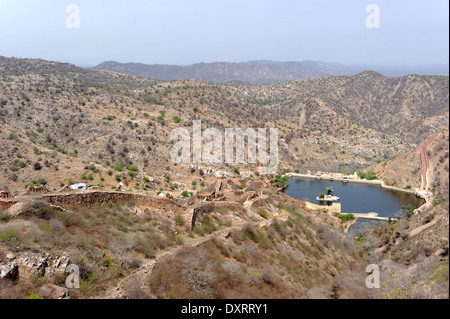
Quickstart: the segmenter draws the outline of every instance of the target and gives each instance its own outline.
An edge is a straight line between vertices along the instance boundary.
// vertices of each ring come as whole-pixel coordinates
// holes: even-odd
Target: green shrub
[[[178,116],[174,116],[173,119],[175,123],[180,123],[181,122],[181,118]]]
[[[358,243],[363,243],[365,239],[363,235],[361,235],[357,237],[356,236],[355,241]]]
[[[8,212],[9,211],[4,210],[0,210],[0,222],[7,222],[10,220],[10,216]]]
[[[19,240],[17,232],[13,229],[6,229],[0,232],[0,242],[1,242],[8,246],[13,247],[17,246],[19,242]]]
[[[376,180],[377,178],[376,173],[374,171],[370,171],[366,173],[362,172],[359,172],[358,175],[361,179],[372,180]]]
[[[164,117],[162,116],[158,116],[156,119],[159,123],[164,125],[165,121],[164,122]]]
[[[100,278],[98,273],[94,272],[95,273],[90,274],[88,278],[88,281],[91,283],[95,283],[99,282]]]
[[[178,226],[183,226],[185,225],[185,221],[184,216],[180,214],[176,214],[175,217],[175,221]]]
[[[47,183],[48,182],[44,179],[42,178],[38,178],[40,179],[32,180],[32,184],[38,186],[46,185]]]
[[[259,215],[265,219],[269,218],[268,217],[268,213],[264,210],[261,210],[259,213]]]
[[[335,213],[334,215],[344,221],[350,221],[355,220],[355,218],[353,214],[345,214]]]
[[[288,176],[283,176],[277,175],[274,180],[270,181],[278,188],[286,188],[288,184],[289,178]]]
[[[103,262],[103,266],[109,268],[112,264],[112,259],[110,258],[106,258]]]
[[[200,219],[200,220],[202,224],[201,226],[195,226],[193,231],[199,235],[202,236],[209,234],[210,234],[216,230],[216,228],[213,222],[213,221],[209,215],[202,215]]]
[[[411,205],[403,205],[402,208],[402,210],[406,212],[408,216],[410,216],[414,213],[415,207]]]
[[[433,206],[438,206],[442,203],[443,199],[439,197],[440,198],[435,199],[434,203],[433,201]]]

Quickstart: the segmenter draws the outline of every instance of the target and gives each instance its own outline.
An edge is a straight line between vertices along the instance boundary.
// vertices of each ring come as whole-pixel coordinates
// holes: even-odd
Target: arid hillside
[[[421,143],[415,149],[379,164],[369,168],[373,170],[378,176],[390,185],[406,189],[412,189],[416,188],[431,191],[435,197],[442,198],[448,201],[449,187],[449,132],[447,129],[431,135]]]
[[[346,222],[332,215],[307,211],[302,203],[279,193],[266,182],[243,179],[221,179],[214,187],[218,192],[206,203],[201,195],[177,200],[132,194],[125,192],[64,192],[57,195],[37,195],[18,198],[16,204],[6,210],[0,210],[0,298],[29,298],[36,296],[52,299],[63,298],[301,298],[327,297],[330,292],[337,298],[367,298],[367,294],[359,283],[363,281],[365,260],[354,248],[351,241],[342,234]],[[69,291],[64,285],[67,275],[63,271],[70,263],[80,266],[81,288]]]
[[[264,86],[253,86],[234,83],[214,84],[204,81],[154,81],[110,72],[86,70],[67,64],[27,59],[0,58],[0,137],[2,141],[0,157],[0,183],[17,196],[30,184],[45,182],[51,190],[57,190],[65,185],[82,181],[105,188],[116,187],[119,181],[124,182],[128,188],[143,191],[173,191],[177,184],[184,184],[184,190],[199,191],[202,183],[211,182],[214,177],[203,172],[211,166],[213,172],[220,171],[233,175],[236,166],[247,176],[257,170],[257,165],[208,165],[195,170],[186,165],[175,166],[168,160],[171,146],[170,133],[176,126],[191,129],[193,119],[201,120],[203,128],[279,128],[279,169],[346,172],[350,173],[410,151],[427,136],[444,128],[448,123],[448,77],[416,76],[389,79],[371,71],[357,75],[308,80]]]
[[[448,298],[448,77],[410,75],[399,78],[387,78],[373,72],[260,86],[238,83],[216,84],[205,81],[156,81],[104,71],[87,70],[67,64],[28,59],[0,58],[0,298],[299,298]],[[357,236],[347,232],[353,216],[334,215],[323,210],[309,210],[304,202],[295,200],[280,192],[287,180],[281,173],[294,170],[340,172],[371,171],[389,184],[408,189],[421,188],[429,191],[431,201],[416,212],[410,207],[403,207],[401,221],[374,225]],[[173,128],[185,128],[192,132],[193,120],[201,120],[203,128],[279,128],[278,176],[261,176],[257,164],[173,164],[169,155],[174,142],[169,139]],[[365,289],[365,268],[370,262],[383,267],[386,285],[376,292]],[[81,289],[69,291],[65,287],[64,267],[73,263],[80,266]],[[67,186],[82,182],[92,187],[86,191],[72,191]]]
[[[359,244],[367,253],[368,258],[377,264],[382,263],[384,271],[384,281],[388,282],[383,293],[385,298],[448,298],[449,276],[449,261],[448,257],[449,241],[449,131],[447,129],[428,136],[416,149],[370,168],[381,178],[391,185],[406,189],[419,189],[428,194],[428,202],[417,211],[412,207],[404,207],[401,215],[402,219],[397,223],[388,226],[384,225],[376,225],[358,238]]]

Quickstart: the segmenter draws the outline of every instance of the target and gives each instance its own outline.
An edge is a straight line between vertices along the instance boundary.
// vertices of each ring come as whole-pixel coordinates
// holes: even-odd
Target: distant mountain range
[[[234,81],[240,81],[256,85],[271,84],[305,79],[318,78],[322,78],[332,76],[357,74],[363,71],[368,70],[376,71],[386,76],[392,77],[403,76],[410,74],[449,75],[449,65],[442,65],[393,67],[362,65],[364,66],[351,66],[313,61],[293,62],[259,61],[254,61],[239,63],[215,62],[217,63],[200,63],[187,66],[167,65],[148,65],[140,63],[122,63],[111,61],[107,61],[100,64],[91,69],[98,70],[111,71],[119,73],[160,80],[177,80],[200,79],[207,80],[216,83],[224,83]]]

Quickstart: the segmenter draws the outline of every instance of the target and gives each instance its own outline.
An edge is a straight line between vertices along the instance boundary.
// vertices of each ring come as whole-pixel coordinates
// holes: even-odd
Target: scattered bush
[[[181,118],[178,116],[174,116],[173,119],[175,123],[180,123],[181,122]]]
[[[123,169],[123,164],[117,163],[119,164],[115,164],[114,169],[117,171],[122,171]]]
[[[184,197],[189,197],[189,195],[190,195],[188,191],[183,191],[181,195]]]
[[[353,214],[345,214],[335,213],[334,215],[344,221],[350,221],[355,220],[355,218]]]
[[[259,215],[265,219],[269,218],[268,217],[268,213],[264,210],[261,210],[259,213]]]
[[[376,180],[377,178],[376,173],[374,171],[370,171],[366,173],[362,172],[359,172],[358,175],[361,179],[372,180]]]
[[[0,242],[10,247],[10,248],[14,248],[18,245],[20,241],[17,232],[13,229],[6,229],[0,232]]]
[[[0,222],[8,222],[10,220],[10,216],[7,210],[0,210]]]

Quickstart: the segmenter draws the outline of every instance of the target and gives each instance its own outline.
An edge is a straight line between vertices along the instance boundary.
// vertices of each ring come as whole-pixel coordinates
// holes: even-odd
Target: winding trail
[[[442,218],[434,218],[433,220],[426,224],[418,227],[412,230],[409,235],[410,238],[415,236],[421,233],[427,229],[438,223]]]
[[[432,168],[431,166],[430,159],[428,153],[429,146],[437,139],[443,135],[443,131],[436,133],[429,136],[417,147],[417,152],[420,156],[421,166],[421,183],[420,190],[427,190],[430,186],[430,176]]]

